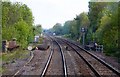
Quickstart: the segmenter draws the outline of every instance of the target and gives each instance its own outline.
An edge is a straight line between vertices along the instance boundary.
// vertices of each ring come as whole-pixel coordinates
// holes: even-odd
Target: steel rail
[[[64,77],[67,77],[67,67],[65,57],[63,53],[63,51],[61,46],[54,38],[54,40],[58,45],[60,49],[62,58],[63,65]]]
[[[94,73],[97,77],[101,77],[99,73],[98,73],[94,67],[94,66],[91,65],[79,52],[67,42],[63,40],[62,41],[66,42],[66,44],[70,46],[79,56],[79,57],[83,59],[83,60],[89,67]]]
[[[52,58],[52,56],[54,52],[53,47],[53,42],[52,45],[51,52],[46,63],[44,68],[43,69],[42,74],[41,72],[41,77],[44,77],[46,72],[47,72],[47,70],[49,66],[50,62]]]
[[[87,51],[87,50],[76,44],[69,41],[65,39],[61,39],[64,41],[69,42],[69,43],[74,45],[83,50],[90,55],[100,62],[108,68],[117,75],[120,76],[120,71],[115,68],[109,64],[107,63],[103,60],[98,57],[92,53]],[[62,38],[57,38],[60,39]]]
[[[50,36],[49,35],[45,35],[47,36],[53,41],[51,42],[56,42],[60,49],[61,54],[62,58],[63,67],[64,77],[67,77],[67,69],[64,55],[62,49],[61,45],[54,39]],[[51,53],[47,62],[42,72],[41,77],[44,77],[46,72],[47,72],[47,70],[49,66],[52,56],[54,51],[52,47],[51,52]],[[53,48],[53,45],[52,46]]]

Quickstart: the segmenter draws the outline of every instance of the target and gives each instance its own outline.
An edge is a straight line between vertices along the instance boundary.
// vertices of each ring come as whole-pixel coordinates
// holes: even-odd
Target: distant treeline
[[[91,41],[94,41],[98,43],[99,44],[103,44],[104,46],[104,52],[108,54],[109,55],[113,55],[119,57],[120,53],[120,51],[118,47],[119,43],[117,42],[119,42],[118,33],[119,29],[118,31],[120,25],[119,20],[120,22],[120,13],[119,15],[120,11],[120,2],[89,2],[89,11],[88,13],[84,12],[75,17],[73,20],[67,21],[65,22],[63,26],[59,23],[55,24],[53,28],[48,31],[50,31],[56,33],[56,35],[65,35],[63,36],[71,38],[75,40],[79,40],[81,42],[82,40],[82,36],[81,29],[83,26],[86,30],[85,39],[86,44]],[[82,6],[81,8],[83,8]]]
[[[16,38],[18,43],[22,48],[26,47],[28,43],[32,41],[34,38],[35,32],[36,34],[36,30],[37,28],[32,24],[34,24],[33,21],[34,23],[34,18],[32,14],[32,12],[28,6],[19,2],[14,3],[8,2],[2,2],[2,39],[5,40],[11,40],[12,38]],[[40,28],[42,27],[40,26],[39,26]]]

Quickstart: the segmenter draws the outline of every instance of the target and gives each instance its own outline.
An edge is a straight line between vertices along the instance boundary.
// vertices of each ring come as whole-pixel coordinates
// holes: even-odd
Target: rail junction
[[[74,43],[74,42],[64,39],[56,37],[50,36],[45,36],[47,37],[47,41],[45,42],[49,42],[50,46],[49,49],[45,50],[46,51],[36,50],[32,51],[32,55],[31,59],[27,62],[25,64],[23,67],[21,67],[11,75],[13,77],[27,75],[34,75],[42,77],[51,76],[62,76],[66,77],[73,76],[93,77],[109,77],[107,76],[114,77],[120,77],[120,71],[104,61],[95,55],[82,48],[82,47],[77,44]]]

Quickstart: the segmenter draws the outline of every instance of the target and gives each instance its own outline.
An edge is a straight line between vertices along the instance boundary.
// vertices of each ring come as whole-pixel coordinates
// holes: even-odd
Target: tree
[[[88,28],[90,23],[88,18],[88,14],[84,12],[80,13],[77,17],[76,15],[75,21],[76,19],[76,27],[75,25],[77,33],[77,38],[76,36],[77,40],[81,40],[82,37],[81,28],[85,28],[87,32],[87,28]]]
[[[70,34],[72,39],[77,40],[78,35],[78,31],[76,25],[77,27],[77,24],[75,20],[72,20],[70,23]]]
[[[64,23],[63,30],[63,34],[69,34],[70,32],[70,22],[72,21],[67,21]]]
[[[99,44],[103,44],[104,46],[105,53],[112,55],[116,54],[117,52],[118,54],[118,24],[119,26],[118,19],[119,19],[118,16],[119,18],[118,13],[119,15],[118,7],[118,3],[116,2],[112,3],[114,2],[110,3],[112,2],[103,3],[106,5],[102,5],[101,3],[97,2],[92,4],[90,4],[90,8],[91,10],[89,12],[90,23],[91,23],[88,31],[87,38],[88,36],[90,40],[91,39],[90,37],[92,37],[92,39],[95,39]],[[96,22],[94,19],[93,14],[94,16],[95,12],[94,8],[98,6],[96,5],[104,6],[104,9],[103,6],[101,10],[100,8],[98,12],[97,11],[97,16],[95,16]],[[92,18],[93,17],[93,20]],[[95,24],[97,25],[94,25]]]
[[[56,23],[53,27],[53,29],[52,29],[55,34],[58,35],[62,35],[62,25],[60,23]]]
[[[88,18],[88,14],[84,12],[80,14],[79,17],[79,32],[78,30],[79,34],[79,40],[82,41],[82,39],[81,39],[83,35],[81,32],[81,28],[85,28],[85,33],[88,33],[86,32],[90,24],[90,22]],[[86,37],[85,39],[87,40]]]
[[[95,40],[94,36],[95,38],[94,34],[96,31],[99,25],[100,20],[103,15],[102,10],[107,6],[107,2],[89,2],[89,10],[88,15],[90,22],[90,24],[87,36],[90,38],[87,40],[93,40],[91,41]]]
[[[34,26],[34,34],[36,35],[40,35],[42,32],[42,27],[39,23],[38,25]]]
[[[22,48],[26,47],[28,43],[32,40],[33,40],[33,16],[31,11],[27,5],[17,2],[16,3],[6,2],[2,2],[2,7],[3,5],[2,10],[2,39],[9,40],[11,40],[13,38],[17,38],[18,42]]]
[[[27,41],[29,36],[30,28],[26,22],[21,20],[21,21],[18,22],[14,25],[16,30],[17,30],[17,34],[20,34],[16,36],[17,40],[20,44],[20,46],[24,48],[25,47],[27,46],[28,42],[29,41]]]

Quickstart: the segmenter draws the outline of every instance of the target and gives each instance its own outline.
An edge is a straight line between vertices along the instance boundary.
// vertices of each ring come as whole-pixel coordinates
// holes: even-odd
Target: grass
[[[15,59],[22,59],[26,57],[26,56],[29,52],[26,50],[17,49],[17,50],[7,53],[2,54],[2,60],[3,62],[7,62]]]
[[[117,52],[113,51],[115,52],[104,52],[106,56],[109,56],[117,58],[118,63],[120,63],[120,51],[115,51]]]
[[[25,55],[29,54],[29,51],[20,49],[18,49],[11,52],[5,53],[3,53],[0,57],[0,61],[1,59],[3,63],[9,63],[14,60],[17,59],[23,59],[28,57]],[[6,69],[3,68],[5,67],[0,67],[0,73],[3,73]]]

